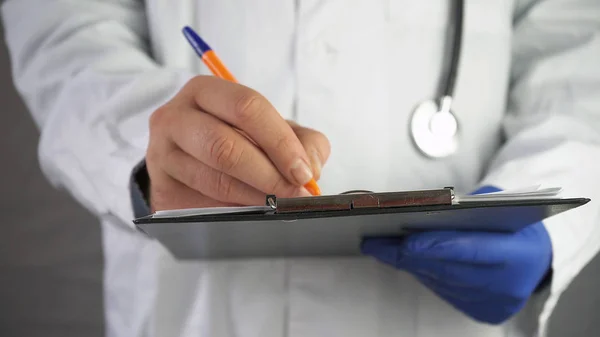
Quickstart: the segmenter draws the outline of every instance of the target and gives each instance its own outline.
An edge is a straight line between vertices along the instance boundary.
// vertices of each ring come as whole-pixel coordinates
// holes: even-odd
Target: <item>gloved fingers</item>
[[[403,257],[402,251],[403,247],[402,245],[403,237],[377,237],[375,238],[368,238],[364,239],[361,245],[361,250],[363,254],[372,256],[385,263],[398,268]]]
[[[504,264],[511,247],[513,233],[476,232],[458,231],[430,231],[418,233],[410,234],[403,240],[400,252],[405,256],[444,260],[445,261],[465,262],[475,264]]]
[[[455,302],[455,301],[470,302],[482,302],[487,301],[494,296],[488,291],[477,288],[469,287],[465,287],[461,285],[451,285],[429,277],[424,275],[416,275],[416,278],[425,286],[437,294],[444,297],[447,300]]]
[[[408,256],[403,253],[402,242],[403,238],[389,238],[385,239],[370,239],[363,241],[362,250],[364,254],[373,256],[380,261],[409,272],[414,275],[427,277],[449,285],[470,288],[483,288],[488,287],[498,278],[503,271],[504,265],[495,264],[491,265],[487,265],[457,262]]]
[[[403,269],[416,276],[423,276],[436,281],[438,284],[457,288],[458,289],[488,289],[494,287],[494,283],[499,279],[503,270],[503,266],[499,265],[477,265],[464,263],[448,262],[440,260],[403,258],[400,261],[398,268]]]

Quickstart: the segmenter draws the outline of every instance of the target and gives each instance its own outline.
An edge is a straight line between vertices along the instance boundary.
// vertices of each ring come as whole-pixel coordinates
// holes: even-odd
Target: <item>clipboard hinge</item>
[[[274,195],[267,195],[266,200],[266,206],[270,207],[273,210],[277,210],[277,197]]]
[[[277,213],[284,213],[326,211],[335,211],[367,209],[376,209],[418,206],[447,205],[453,205],[454,191],[452,187],[447,187],[442,189],[399,192],[388,192],[380,193],[370,192],[325,196],[290,198],[278,198],[274,195],[267,195],[266,200],[266,204]]]

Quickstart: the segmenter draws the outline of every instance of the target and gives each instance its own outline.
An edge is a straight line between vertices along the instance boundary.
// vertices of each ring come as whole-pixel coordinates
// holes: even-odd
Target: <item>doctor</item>
[[[8,0],[1,5],[15,82],[42,133],[38,152],[43,171],[54,184],[65,188],[101,219],[105,252],[105,299],[107,336],[262,336],[521,336],[544,335],[549,317],[561,293],[598,250],[600,243],[599,213],[600,131],[600,66],[600,1],[465,1],[463,14],[457,17],[453,1],[329,0],[192,1]],[[463,193],[545,184],[563,187],[566,195],[591,197],[592,203],[512,234],[437,232],[409,236],[402,240],[374,240],[363,243],[363,258],[254,260],[209,263],[177,262],[160,245],[137,230],[130,220],[150,209],[263,203],[265,194],[306,195],[301,185],[312,177],[317,178],[324,193],[332,194],[354,189],[382,191],[450,186]],[[181,35],[182,26],[193,26],[208,40],[242,85],[212,77]],[[428,99],[423,118],[414,119],[416,106]],[[457,35],[460,40],[456,75],[452,67]],[[253,143],[232,130],[232,125],[248,133]],[[427,139],[434,130],[446,140]]]

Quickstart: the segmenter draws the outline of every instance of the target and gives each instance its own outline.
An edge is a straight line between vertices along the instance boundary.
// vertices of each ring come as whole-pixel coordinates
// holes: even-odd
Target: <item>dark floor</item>
[[[2,229],[0,237],[0,336],[49,337],[98,337],[103,335],[103,307],[101,287],[102,271],[102,258],[99,226],[96,220],[78,206],[69,196],[53,189],[41,175],[36,156],[37,132],[29,116],[11,87],[7,55],[0,40],[0,154],[3,164],[0,176],[0,225]],[[600,259],[596,259],[579,277],[561,301],[551,323],[551,337],[600,336],[600,295],[597,285],[600,281]]]

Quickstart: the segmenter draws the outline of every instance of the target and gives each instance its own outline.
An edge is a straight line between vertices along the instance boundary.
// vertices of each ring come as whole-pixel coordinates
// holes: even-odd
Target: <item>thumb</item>
[[[329,141],[325,135],[315,130],[301,126],[293,121],[288,121],[289,124],[302,144],[310,160],[315,180],[319,180],[321,173],[321,169],[328,159],[330,154],[330,145]]]

